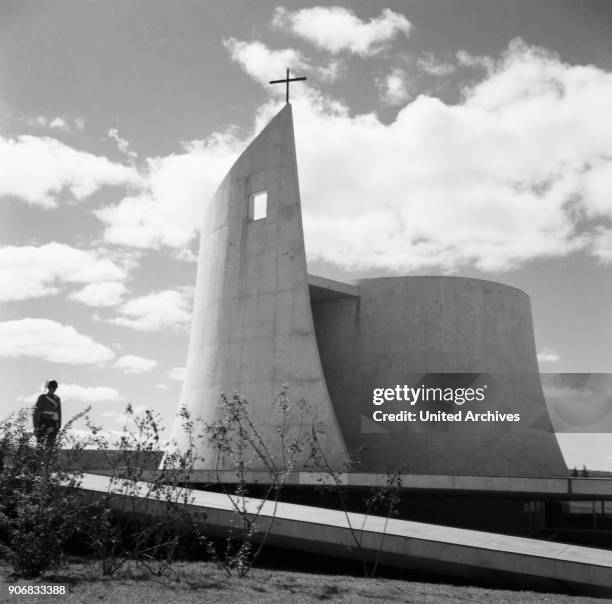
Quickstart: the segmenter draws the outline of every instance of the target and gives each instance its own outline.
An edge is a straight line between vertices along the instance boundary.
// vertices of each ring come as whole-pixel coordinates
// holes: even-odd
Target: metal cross
[[[287,67],[286,74],[286,79],[279,80],[269,81],[270,84],[286,83],[286,103],[289,104],[289,83],[296,81],[302,81],[307,79],[306,77],[302,77],[290,78],[290,71]]]

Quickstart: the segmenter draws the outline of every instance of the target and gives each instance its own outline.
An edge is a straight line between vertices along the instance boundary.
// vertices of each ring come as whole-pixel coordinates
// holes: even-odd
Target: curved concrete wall
[[[359,471],[374,472],[394,471],[404,463],[413,473],[547,476],[568,475],[546,409],[537,366],[529,297],[520,290],[488,281],[450,277],[391,277],[359,281],[360,297],[312,301],[319,348],[328,386],[347,445],[353,452],[362,447]],[[460,386],[487,384],[486,400],[471,410],[521,413],[521,421],[516,423],[396,423],[371,421],[373,409],[391,412],[424,407],[410,407],[403,403],[386,403],[379,407],[372,405],[372,390],[377,387],[425,384],[429,378],[429,385],[439,385],[440,380]],[[471,403],[466,403],[460,408],[467,412]]]
[[[325,455],[334,466],[347,459],[347,446],[353,453],[363,447],[359,471],[380,473],[397,470],[403,463],[414,473],[455,475],[566,476],[566,469],[548,418],[538,373],[529,300],[524,292],[499,284],[480,280],[448,277],[395,277],[362,280],[357,288],[315,279],[310,300],[304,245],[291,108],[286,104],[233,165],[208,206],[203,223],[193,319],[186,374],[180,401],[208,424],[222,418],[220,393],[241,393],[250,403],[251,416],[267,444],[276,443],[280,420],[275,403],[277,393],[287,384],[293,401],[303,398],[326,427],[322,439]],[[372,389],[397,386],[440,386],[441,382],[451,386],[488,386],[486,402],[477,407],[466,403],[460,409],[521,414],[521,422],[435,423],[377,423],[371,417],[375,409],[390,412],[412,409],[404,402],[387,403],[377,408],[372,403]],[[255,221],[249,207],[252,194],[267,191],[267,216]],[[205,459],[196,469],[215,469],[215,451],[205,443],[199,452]],[[434,403],[432,410],[457,411],[453,403]],[[249,469],[265,471],[260,462]],[[302,426],[292,425],[289,432],[296,433]],[[172,435],[180,442],[180,429]]]
[[[284,384],[290,385],[289,395],[294,402],[302,398],[316,411],[318,421],[324,422],[323,448],[330,462],[337,465],[346,459],[346,452],[327,390],[318,353],[309,299],[291,106],[286,105],[248,147],[228,173],[207,208],[202,230],[193,317],[186,373],[180,401],[207,423],[221,419],[220,393],[239,393],[249,401],[250,414],[260,433],[270,446],[278,441],[279,417],[275,401]],[[249,197],[261,191],[267,191],[267,216],[260,220],[253,220],[249,210]],[[215,469],[215,453],[209,445],[203,444],[200,452],[205,461],[196,469]],[[265,470],[264,465],[257,460],[252,470]],[[175,428],[173,437],[180,442],[181,432]],[[295,433],[300,427],[289,426],[290,433]]]

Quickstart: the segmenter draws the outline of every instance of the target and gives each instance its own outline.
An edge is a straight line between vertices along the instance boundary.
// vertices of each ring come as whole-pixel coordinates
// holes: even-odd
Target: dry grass
[[[584,603],[601,604],[604,600],[556,594],[488,589],[473,587],[388,579],[368,579],[355,577],[300,573],[280,570],[253,569],[248,577],[241,579],[228,576],[214,564],[207,562],[177,563],[167,576],[157,578],[129,568],[114,577],[102,577],[98,565],[73,561],[59,571],[49,574],[43,579],[32,581],[11,579],[8,566],[0,562],[0,602],[42,602],[85,603],[100,602],[142,604],[170,602],[174,604],[199,604],[207,602],[235,604],[252,603],[281,603],[340,602],[350,604],[382,602],[434,603],[445,602],[486,603],[531,603],[550,602],[556,604]],[[58,583],[67,585],[68,593],[63,596],[8,596],[8,585],[49,585]]]

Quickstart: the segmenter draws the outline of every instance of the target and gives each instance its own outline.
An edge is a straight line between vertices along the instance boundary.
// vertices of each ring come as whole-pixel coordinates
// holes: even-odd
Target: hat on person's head
[[[47,389],[53,387],[57,388],[58,386],[58,384],[56,380],[49,380],[46,385]]]

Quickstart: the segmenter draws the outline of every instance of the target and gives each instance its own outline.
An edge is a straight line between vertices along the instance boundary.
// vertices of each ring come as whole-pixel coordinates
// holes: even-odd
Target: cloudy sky
[[[91,403],[95,418],[110,430],[118,428],[124,402],[155,408],[169,424],[176,408],[187,348],[199,223],[208,199],[239,152],[284,102],[283,86],[269,86],[266,81],[283,77],[286,67],[309,80],[291,87],[309,266],[312,273],[344,280],[384,274],[449,274],[492,279],[522,288],[531,296],[541,371],[546,372],[612,372],[612,50],[612,4],[594,1],[435,0],[338,3],[132,0],[128,2],[1,0],[0,11],[0,371],[3,381],[2,415],[34,401],[46,379],[56,378],[67,415]],[[568,436],[562,442],[568,463],[612,469],[612,437],[589,435],[588,445]]]

